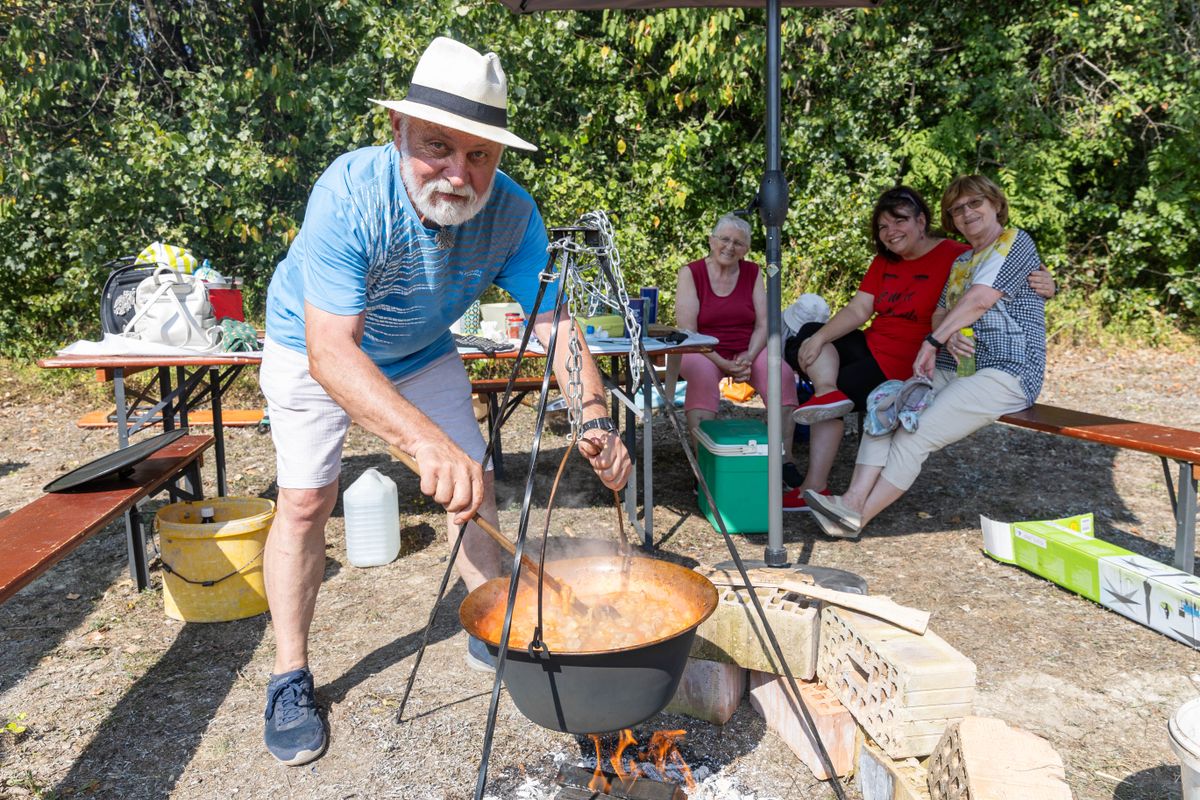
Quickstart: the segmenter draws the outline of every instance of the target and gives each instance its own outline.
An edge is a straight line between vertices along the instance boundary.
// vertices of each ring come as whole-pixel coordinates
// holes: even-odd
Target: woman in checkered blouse
[[[933,330],[921,346],[913,365],[914,374],[932,377],[936,398],[920,418],[918,430],[910,433],[902,429],[880,436],[863,435],[850,488],[839,498],[806,491],[805,497],[823,531],[832,536],[856,538],[864,525],[902,496],[911,487],[928,455],[965,437],[1002,416],[1032,406],[1041,390],[1045,364],[1045,300],[1030,288],[1027,277],[1041,266],[1034,240],[1024,231],[1008,226],[1008,202],[1002,190],[984,175],[958,177],[947,187],[941,202],[942,225],[948,232],[961,234],[972,247],[955,261],[933,318]],[[956,377],[956,360],[975,353],[976,373],[966,377]],[[973,327],[974,346],[959,331]]]

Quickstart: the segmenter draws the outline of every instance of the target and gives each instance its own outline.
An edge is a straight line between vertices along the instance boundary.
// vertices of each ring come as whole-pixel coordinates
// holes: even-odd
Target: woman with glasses
[[[733,214],[725,214],[719,218],[709,237],[709,254],[704,258],[688,264],[679,270],[675,300],[675,316],[678,327],[718,338],[718,343],[710,353],[682,355],[680,375],[687,383],[684,409],[693,448],[700,422],[717,417],[720,397],[719,382],[727,376],[738,382],[748,382],[764,397],[767,389],[767,308],[765,287],[758,264],[744,260],[750,246],[751,229],[749,223]],[[797,404],[795,373],[786,365],[781,363],[782,403],[786,411],[783,429],[785,483],[791,475],[795,485],[799,485],[799,475],[791,454],[794,426],[789,413]]]
[[[920,194],[907,186],[898,186],[882,193],[872,212],[871,229],[877,254],[850,303],[825,323],[808,323],[785,343],[784,360],[813,383],[815,395],[795,410],[793,421],[810,426],[808,468],[798,488],[784,498],[785,510],[809,511],[804,492],[829,493],[826,485],[844,433],[843,417],[853,409],[863,414],[869,392],[887,380],[904,380],[912,376],[912,365],[922,341],[932,328],[932,316],[955,259],[968,249],[967,245],[931,233],[932,213]],[[1040,268],[1028,277],[1030,285],[1046,298],[1054,296],[1054,279]]]
[[[971,247],[956,258],[932,316],[932,331],[920,341],[910,372],[931,378],[936,397],[921,415],[915,432],[900,429],[879,436],[863,435],[849,489],[839,498],[807,490],[804,495],[823,531],[830,536],[856,538],[865,525],[910,489],[928,455],[967,436],[1004,415],[1033,405],[1042,386],[1045,363],[1045,297],[1031,288],[1029,276],[1042,268],[1034,240],[1024,231],[1008,226],[1008,202],[1002,190],[984,175],[959,176],[947,187],[941,202],[942,227],[965,238]],[[956,375],[956,360],[974,355],[975,372]],[[972,329],[974,345],[961,331]]]

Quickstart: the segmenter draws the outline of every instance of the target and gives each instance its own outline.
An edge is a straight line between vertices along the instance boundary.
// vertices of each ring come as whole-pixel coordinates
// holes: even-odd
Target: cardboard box
[[[1175,568],[1133,553],[1116,545],[1094,538],[1094,517],[1091,513],[1058,520],[1004,523],[981,517],[986,553],[994,559],[1019,566],[1191,647],[1200,649],[1200,579]]]

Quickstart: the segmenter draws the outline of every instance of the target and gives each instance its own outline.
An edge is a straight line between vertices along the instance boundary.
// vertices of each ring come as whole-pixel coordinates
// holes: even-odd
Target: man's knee
[[[316,525],[322,531],[336,501],[337,495],[337,481],[323,487],[307,489],[280,489],[277,501],[276,520],[290,529],[310,529]]]

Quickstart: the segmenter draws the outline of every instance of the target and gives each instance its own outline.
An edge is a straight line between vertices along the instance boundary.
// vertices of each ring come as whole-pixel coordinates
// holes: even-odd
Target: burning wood
[[[589,734],[596,752],[596,769],[589,775],[584,768],[573,766],[565,767],[559,772],[558,782],[563,785],[602,794],[603,798],[619,798],[623,800],[686,800],[687,795],[679,785],[668,781],[669,768],[674,768],[688,789],[695,789],[697,785],[688,766],[679,751],[677,744],[686,734],[684,730],[655,731],[646,746],[630,751],[630,747],[636,747],[637,740],[629,728],[620,732],[610,757],[604,758],[604,743],[601,735]],[[597,800],[603,800],[599,795],[589,795]]]

